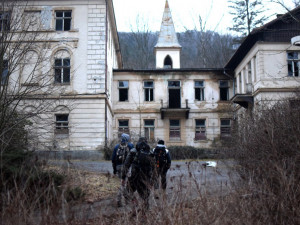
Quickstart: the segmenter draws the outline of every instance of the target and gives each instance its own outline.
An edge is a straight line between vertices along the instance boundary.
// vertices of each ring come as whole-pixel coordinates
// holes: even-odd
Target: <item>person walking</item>
[[[130,142],[130,136],[127,134],[123,133],[121,136],[121,140],[119,144],[115,145],[112,156],[112,158],[113,174],[116,175],[121,179],[125,160],[130,150],[134,148],[134,145]],[[122,205],[122,196],[124,193],[124,192],[122,184],[121,183],[117,197],[117,203],[118,207],[121,207]]]
[[[161,185],[161,187],[164,192],[165,192],[167,185],[167,181],[166,179],[167,173],[171,166],[171,157],[169,151],[164,144],[164,140],[159,140],[157,146],[153,149],[153,153],[155,157],[156,170],[155,171],[155,178],[154,187],[156,190],[159,189],[159,182]],[[155,194],[155,198],[159,198],[157,194]],[[160,179],[160,183],[159,181]]]

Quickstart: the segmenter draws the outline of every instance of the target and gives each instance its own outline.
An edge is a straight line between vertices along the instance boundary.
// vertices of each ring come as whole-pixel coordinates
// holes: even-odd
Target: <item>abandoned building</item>
[[[203,148],[212,148],[221,145],[221,140],[230,136],[230,129],[237,112],[241,113],[267,101],[276,101],[291,97],[293,93],[300,85],[299,66],[300,48],[291,43],[291,39],[299,34],[300,24],[291,18],[289,13],[281,16],[262,27],[254,30],[243,42],[224,68],[204,69],[181,69],[180,60],[181,47],[176,35],[168,1],[166,0],[158,41],[155,47],[156,69],[143,69],[139,70],[122,68],[122,61],[112,0],[65,0],[29,1],[24,12],[39,19],[42,25],[41,32],[50,34],[43,41],[49,43],[45,49],[32,49],[31,54],[38,54],[37,51],[45,51],[49,58],[49,63],[42,68],[53,71],[53,84],[58,90],[51,96],[53,107],[47,118],[51,123],[50,131],[46,132],[43,140],[49,149],[64,150],[94,150],[119,137],[120,133],[129,133],[135,141],[138,136],[145,136],[150,140],[164,139],[167,145],[188,145]],[[29,100],[22,110],[26,111],[34,109],[34,100]],[[300,7],[290,12],[299,17]]]

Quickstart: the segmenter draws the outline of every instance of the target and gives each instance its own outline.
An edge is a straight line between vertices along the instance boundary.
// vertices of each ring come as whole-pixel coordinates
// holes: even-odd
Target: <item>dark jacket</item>
[[[120,144],[117,144],[114,148],[112,156],[112,163],[114,168],[119,165],[122,165],[122,162],[119,162],[117,159],[117,152],[120,146]],[[134,149],[134,145],[133,144],[129,142],[127,145],[127,146],[129,150],[130,151],[133,147]]]
[[[153,153],[155,157],[156,162],[156,166],[161,170],[166,172],[171,166],[171,158],[168,148],[167,150],[165,145],[158,144],[153,150]],[[164,153],[165,154],[163,159],[162,160],[162,156],[159,154],[162,150]]]

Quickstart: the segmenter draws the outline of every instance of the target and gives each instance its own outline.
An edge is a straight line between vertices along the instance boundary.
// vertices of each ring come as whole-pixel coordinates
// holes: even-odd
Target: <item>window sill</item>
[[[23,83],[20,85],[25,86],[39,86],[39,84],[37,83]]]
[[[54,85],[59,86],[70,86],[70,83],[54,83]]]
[[[194,143],[207,143],[208,141],[208,139],[196,140],[194,138]]]
[[[182,143],[182,140],[177,140],[179,139],[175,140],[177,139],[173,140],[175,139],[169,139],[169,142],[180,143]]]

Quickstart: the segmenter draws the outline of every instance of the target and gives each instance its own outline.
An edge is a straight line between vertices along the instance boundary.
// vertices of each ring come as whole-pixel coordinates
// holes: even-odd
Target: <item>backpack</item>
[[[156,162],[156,166],[159,168],[161,168],[165,166],[167,162],[167,155],[166,150],[164,146],[157,146],[154,151]]]
[[[153,155],[150,151],[150,147],[146,144],[146,145],[139,149],[138,150],[134,161],[137,166],[142,172],[146,174],[152,171],[154,166],[154,160]]]
[[[126,158],[128,151],[129,153],[129,149],[126,143],[125,145],[120,144],[118,149],[116,153],[116,159],[118,164],[123,164]]]

